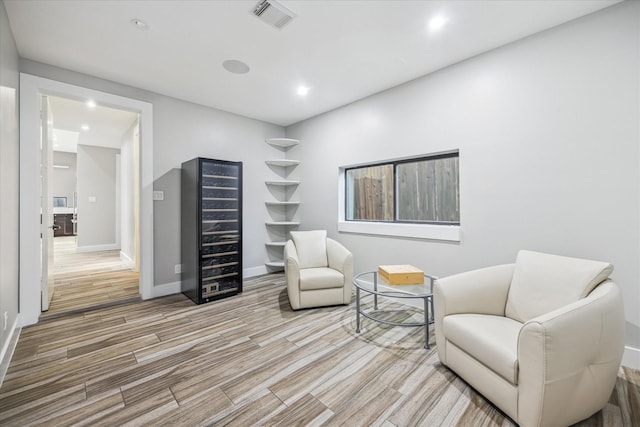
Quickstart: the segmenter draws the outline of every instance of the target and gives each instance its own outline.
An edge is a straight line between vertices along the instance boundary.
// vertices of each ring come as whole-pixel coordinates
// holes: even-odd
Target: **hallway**
[[[67,313],[139,300],[139,274],[134,272],[121,261],[118,250],[86,253],[76,253],[75,236],[61,236],[54,238],[55,263],[54,272],[55,287],[53,297],[48,311],[42,314],[41,319],[56,317],[63,313]]]

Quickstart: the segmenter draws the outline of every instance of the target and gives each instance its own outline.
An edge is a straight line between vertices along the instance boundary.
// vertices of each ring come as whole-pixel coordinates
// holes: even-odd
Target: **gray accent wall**
[[[412,264],[439,277],[486,266],[514,262],[519,248],[612,262],[616,268],[612,276],[623,290],[627,327],[626,344],[640,349],[640,105],[640,33],[640,2],[625,2],[460,63],[392,89],[286,128],[287,137],[300,139],[302,217],[303,229],[326,229],[353,252],[356,272],[375,269],[380,264]],[[460,185],[461,239],[460,243],[337,233],[338,197],[338,168],[342,166],[445,151],[460,149]]]
[[[67,197],[67,208],[74,208],[74,194],[76,191],[76,164],[77,154],[75,153],[54,151],[53,156],[54,165],[64,166],[68,166],[68,168],[53,168],[53,197]]]
[[[19,299],[19,270],[18,266],[19,238],[19,87],[19,59],[15,41],[11,32],[4,4],[0,2],[0,355],[0,383],[8,365],[11,348],[9,340],[18,315]]]
[[[78,195],[77,218],[77,245],[78,251],[97,250],[106,250],[105,246],[111,246],[114,250],[117,242],[116,231],[116,218],[120,213],[118,209],[116,183],[116,157],[121,150],[79,144],[77,154],[77,191]]]

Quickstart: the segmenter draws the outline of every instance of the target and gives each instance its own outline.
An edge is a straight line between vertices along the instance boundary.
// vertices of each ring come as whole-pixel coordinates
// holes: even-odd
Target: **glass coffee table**
[[[424,327],[425,333],[425,349],[429,349],[429,324],[433,323],[433,283],[438,278],[424,273],[425,280],[423,284],[414,284],[390,285],[380,279],[377,271],[368,271],[356,275],[353,279],[353,283],[356,289],[356,333],[360,333],[360,317],[361,315],[374,321],[394,326],[417,327]],[[378,311],[378,296],[388,298],[411,299],[423,300],[424,318],[423,322],[395,322],[379,318],[373,314]],[[374,301],[374,306],[372,311],[366,312],[362,309],[361,302],[361,298],[369,295],[373,295]]]

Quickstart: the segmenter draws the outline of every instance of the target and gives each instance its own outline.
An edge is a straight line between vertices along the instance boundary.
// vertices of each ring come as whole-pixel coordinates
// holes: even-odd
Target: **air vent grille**
[[[291,21],[296,15],[295,13],[280,3],[274,0],[261,0],[255,7],[252,13],[260,19],[270,25],[279,29],[283,27]]]

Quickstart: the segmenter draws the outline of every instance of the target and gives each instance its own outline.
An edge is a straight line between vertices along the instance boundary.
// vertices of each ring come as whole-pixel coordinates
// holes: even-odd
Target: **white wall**
[[[76,190],[76,164],[77,154],[75,153],[54,151],[53,156],[54,165],[65,165],[70,167],[68,169],[60,168],[53,168],[53,197],[67,197],[67,208],[74,208],[74,193]]]
[[[121,257],[123,256],[126,261],[135,265],[136,254],[135,253],[135,225],[134,206],[135,187],[136,183],[134,179],[134,136],[138,131],[138,125],[136,121],[125,134],[122,139],[121,154],[121,165],[120,169],[121,173],[120,212],[120,241]]]
[[[116,204],[116,156],[120,150],[79,144],[77,152],[77,191],[78,195],[77,218],[77,252],[117,249],[116,226],[116,216],[120,214]]]
[[[627,2],[522,40],[342,108],[286,128],[287,137],[300,138],[303,229],[323,228],[353,251],[356,271],[370,270],[381,264],[410,263],[440,277],[484,266],[513,262],[520,248],[613,262],[615,266],[614,278],[624,290],[628,345],[640,348],[640,173],[639,40],[640,2]],[[462,240],[459,244],[401,238],[386,238],[337,232],[337,179],[339,166],[442,151],[460,149],[460,191]]]
[[[180,276],[174,273],[174,265],[180,263],[180,169],[182,162],[197,156],[244,162],[244,204],[243,227],[244,234],[243,259],[245,273],[256,274],[264,272],[266,230],[264,224],[266,213],[264,202],[267,190],[264,184],[264,178],[269,172],[264,162],[265,158],[272,157],[269,146],[263,142],[266,138],[284,136],[283,127],[194,104],[94,77],[20,58],[20,70],[25,73],[105,92],[152,103],[154,120],[153,134],[154,190],[164,191],[164,201],[154,201],[154,280],[156,287],[171,285],[165,289],[175,289],[179,284]]]
[[[17,338],[16,328],[18,324],[18,306],[19,274],[18,267],[19,237],[18,233],[19,211],[19,131],[18,111],[19,93],[18,56],[16,45],[9,26],[4,3],[0,2],[0,192],[0,342],[0,384],[8,366],[10,354]]]
[[[271,147],[263,141],[267,138],[283,136],[285,131],[282,127],[165,97],[159,97],[154,103],[155,124],[154,169],[155,180],[154,189],[164,191],[164,201],[154,201],[154,239],[156,274],[156,281],[180,280],[174,272],[174,260],[180,260],[180,170],[182,162],[198,157],[210,158],[243,162],[243,267],[247,275],[267,273],[264,264],[266,255],[264,243],[266,239],[266,229],[264,223],[266,212],[265,202],[267,189],[264,183],[268,168],[264,162]],[[172,117],[169,122],[160,117]]]

